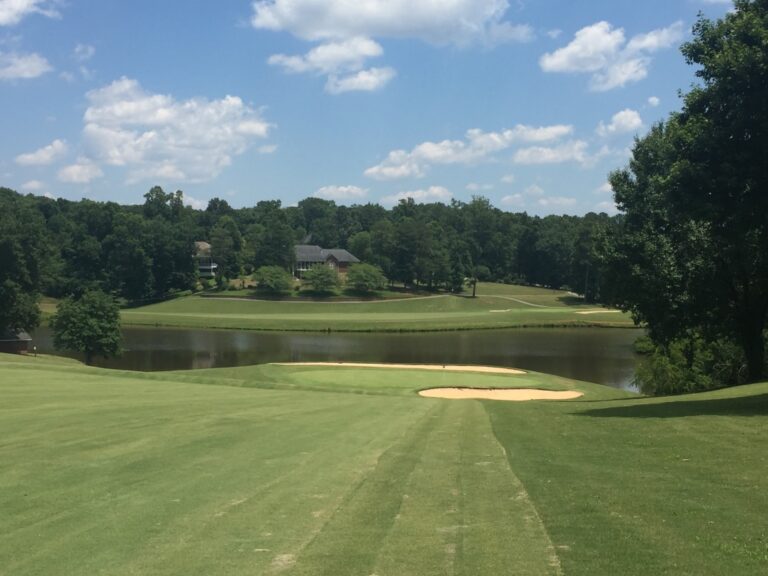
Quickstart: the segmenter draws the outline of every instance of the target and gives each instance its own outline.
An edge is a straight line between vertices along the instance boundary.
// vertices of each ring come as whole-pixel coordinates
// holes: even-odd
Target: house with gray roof
[[[317,265],[326,265],[337,271],[340,275],[345,276],[350,265],[356,263],[360,263],[359,259],[345,249],[325,249],[315,245],[300,244],[295,246],[295,263],[293,269],[293,275],[297,278],[301,279],[304,272]]]

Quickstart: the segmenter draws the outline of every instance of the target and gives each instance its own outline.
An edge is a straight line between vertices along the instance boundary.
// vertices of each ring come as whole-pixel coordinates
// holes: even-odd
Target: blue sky
[[[539,214],[614,211],[606,174],[626,163],[633,138],[680,106],[678,91],[690,88],[695,76],[678,51],[699,11],[714,19],[723,15],[732,3],[718,0],[592,0],[585,2],[566,0],[187,0],[0,0],[0,185],[35,194],[137,203],[151,186],[183,190],[189,204],[203,208],[211,197],[221,197],[237,207],[277,198],[287,206],[313,194],[345,204],[375,202],[390,206],[408,195],[419,201],[469,200],[474,194],[487,197],[501,209]]]

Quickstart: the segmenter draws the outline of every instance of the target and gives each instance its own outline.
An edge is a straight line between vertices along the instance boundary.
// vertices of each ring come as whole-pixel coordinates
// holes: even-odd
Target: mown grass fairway
[[[404,575],[461,574],[475,575],[764,574],[768,571],[768,383],[673,399],[645,399],[600,386],[537,374],[505,375],[330,367],[262,366],[169,373],[129,373],[84,367],[70,360],[0,356],[0,574],[126,575],[131,574],[228,575],[251,574]],[[584,397],[574,401],[514,403],[425,399],[414,394],[420,388],[450,385],[484,387],[536,387],[583,390]]]
[[[308,302],[212,298],[191,296],[121,312],[124,324],[265,330],[346,331],[416,331],[500,328],[526,326],[559,326],[576,325],[633,326],[629,315],[587,304],[565,292],[532,287],[494,284],[479,284],[477,298],[444,294],[422,297],[356,302]]]

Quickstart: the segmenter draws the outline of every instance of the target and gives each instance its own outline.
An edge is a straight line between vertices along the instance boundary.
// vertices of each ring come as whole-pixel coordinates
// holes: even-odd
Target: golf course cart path
[[[468,365],[443,365],[421,364],[374,363],[358,363],[336,362],[293,362],[291,363],[271,363],[272,365],[283,366],[291,366],[357,368],[398,369],[427,370],[441,371],[468,372],[519,375],[527,373],[518,369],[488,366]]]
[[[574,390],[559,391],[530,388],[504,389],[500,388],[487,389],[478,388],[434,388],[418,391],[419,396],[430,398],[451,399],[480,399],[504,401],[514,401],[518,402],[534,400],[569,400],[581,397],[584,393]]]

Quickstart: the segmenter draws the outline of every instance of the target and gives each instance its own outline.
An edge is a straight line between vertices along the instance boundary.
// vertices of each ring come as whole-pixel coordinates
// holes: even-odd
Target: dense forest
[[[479,196],[468,202],[420,204],[404,200],[389,211],[377,204],[340,206],[331,201],[310,197],[291,207],[282,207],[280,201],[260,201],[253,207],[235,209],[219,198],[212,199],[205,210],[195,210],[183,204],[183,192],[167,193],[157,186],[146,193],[144,205],[124,206],[112,202],[74,201],[18,194],[9,189],[0,189],[0,210],[4,218],[5,270],[32,265],[35,269],[26,288],[59,297],[92,289],[104,290],[128,302],[141,303],[193,288],[197,284],[194,241],[209,241],[222,279],[236,279],[266,265],[290,269],[295,243],[311,243],[331,248],[346,248],[364,262],[378,266],[392,283],[429,289],[460,290],[466,277],[476,277],[480,280],[525,283],[575,290],[593,301],[601,296],[600,244],[617,222],[605,214],[538,217],[501,211]],[[11,261],[13,251],[25,263]],[[15,236],[14,248],[7,243]]]

